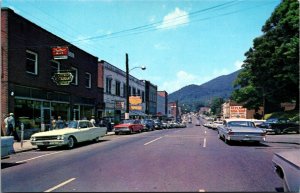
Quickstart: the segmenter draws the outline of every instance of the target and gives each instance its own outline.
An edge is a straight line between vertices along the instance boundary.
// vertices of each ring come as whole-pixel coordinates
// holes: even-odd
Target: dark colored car
[[[268,119],[263,123],[260,125],[259,126],[259,127],[264,129],[267,132],[273,132],[276,134],[286,133],[291,132],[295,132],[299,134],[300,132],[300,127],[298,123],[293,122],[288,119],[280,118],[272,118]]]
[[[153,120],[151,119],[143,119],[141,122],[141,124],[145,125],[144,126],[143,130],[146,131],[150,131],[153,130],[151,131],[155,130],[155,124]]]

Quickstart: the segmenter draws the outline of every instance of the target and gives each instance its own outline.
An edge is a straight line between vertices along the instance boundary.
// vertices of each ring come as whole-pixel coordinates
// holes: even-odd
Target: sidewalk
[[[37,149],[37,146],[35,146],[31,145],[30,140],[23,140],[23,144],[20,143],[22,142],[17,142],[15,141],[13,145],[15,153],[17,153],[33,150],[33,149]],[[105,136],[113,135],[116,133],[114,132],[108,132]]]

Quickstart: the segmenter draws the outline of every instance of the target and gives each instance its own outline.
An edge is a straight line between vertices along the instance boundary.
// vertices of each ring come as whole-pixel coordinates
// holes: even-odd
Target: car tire
[[[98,142],[100,137],[95,137],[97,138],[93,139],[93,142],[96,142],[94,143]]]
[[[44,145],[41,146],[39,145],[36,147],[42,151],[47,149],[47,146],[42,146]]]
[[[119,132],[115,132],[115,135],[119,135]]]
[[[231,143],[231,141],[227,139],[226,138],[225,136],[224,139],[224,140],[226,144],[230,145]]]
[[[281,133],[280,129],[275,129],[275,134],[277,134],[277,135]]]
[[[75,147],[76,140],[75,139],[73,136],[71,136],[68,138],[68,142],[67,145],[68,149],[71,149]]]

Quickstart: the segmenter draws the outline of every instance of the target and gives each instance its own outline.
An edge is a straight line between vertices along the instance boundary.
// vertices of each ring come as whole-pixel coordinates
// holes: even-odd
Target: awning
[[[148,115],[141,111],[129,111],[129,115],[132,116],[148,116]]]

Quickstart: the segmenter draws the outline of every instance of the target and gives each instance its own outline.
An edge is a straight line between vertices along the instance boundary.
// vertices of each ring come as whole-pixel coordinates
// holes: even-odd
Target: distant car
[[[300,132],[300,125],[297,123],[293,122],[288,119],[284,118],[271,118],[269,119],[268,119],[263,123],[260,125],[258,126],[261,128],[265,128],[263,129],[267,132],[273,132],[276,134],[286,133],[291,132],[295,132],[299,134]]]
[[[250,121],[253,121],[256,127],[258,127],[266,121],[267,120],[262,120],[261,120],[254,119]]]
[[[117,135],[121,133],[127,133],[142,132],[142,131],[144,127],[140,120],[126,119],[128,120],[124,120],[119,124],[115,126],[114,127],[115,134]]]
[[[297,150],[292,150],[275,153],[273,156],[272,163],[274,167],[274,170],[281,179],[282,179],[283,183],[284,192],[300,192],[300,149],[295,149]]]
[[[211,125],[210,124],[210,128],[215,129],[217,129],[218,126],[223,124],[223,121],[213,121]]]
[[[195,126],[196,125],[197,126],[201,126],[200,120],[201,119],[197,118]]]
[[[141,121],[141,125],[142,123],[144,127],[143,128],[144,131],[151,131],[155,130],[155,122],[151,119],[144,119]]]
[[[250,121],[247,119],[225,119],[222,125],[218,126],[217,131],[218,129],[218,136],[220,139],[224,139],[225,143],[229,144],[232,141],[254,142],[264,142],[266,138],[266,134],[264,130],[261,128],[257,128],[252,121]]]
[[[155,120],[154,121],[155,125],[155,129],[163,129],[163,125],[161,121],[162,120],[157,119]]]
[[[30,141],[32,145],[36,145],[39,149],[43,150],[50,146],[66,146],[70,149],[74,147],[77,143],[91,140],[98,141],[100,137],[102,137],[106,134],[107,128],[105,127],[95,127],[90,121],[86,120],[73,120],[75,121],[70,121],[66,127],[49,131],[41,132],[36,133],[31,136]]]

